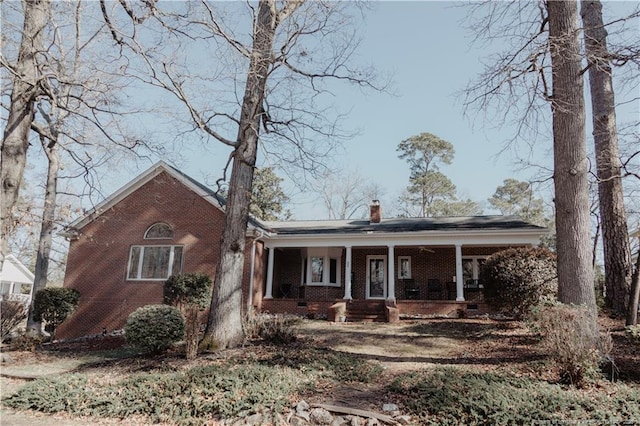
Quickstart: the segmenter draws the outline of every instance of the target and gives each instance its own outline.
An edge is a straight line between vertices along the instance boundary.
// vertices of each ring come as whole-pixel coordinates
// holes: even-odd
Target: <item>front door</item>
[[[386,264],[387,256],[367,256],[367,280],[366,284],[367,290],[367,299],[382,299],[386,298],[387,290],[387,273]]]

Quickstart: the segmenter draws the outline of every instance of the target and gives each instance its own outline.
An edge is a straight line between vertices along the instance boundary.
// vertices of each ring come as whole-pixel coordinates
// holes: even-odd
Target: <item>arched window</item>
[[[145,233],[144,238],[147,239],[168,239],[173,238],[173,230],[168,224],[164,223],[156,223],[149,227]]]
[[[169,242],[159,242],[159,244],[155,243],[147,243],[151,245],[135,245],[131,246],[130,250],[127,280],[165,280],[173,274],[179,274],[181,269],[184,246],[180,245],[173,245]],[[174,235],[172,227],[165,223],[159,222],[150,226],[146,231],[144,235],[144,239],[172,239]]]

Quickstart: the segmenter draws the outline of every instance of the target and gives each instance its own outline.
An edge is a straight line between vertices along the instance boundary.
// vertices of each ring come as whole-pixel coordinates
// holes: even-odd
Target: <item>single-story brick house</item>
[[[368,220],[344,220],[265,222],[251,218],[248,226],[243,283],[243,308],[266,312],[324,316],[336,302],[346,302],[348,319],[384,318],[385,306],[393,306],[400,315],[452,315],[464,311],[479,313],[485,311],[477,274],[484,259],[492,253],[508,247],[536,245],[547,230],[511,217],[497,216],[382,219],[380,204],[374,201]],[[64,286],[79,289],[81,296],[79,308],[59,329],[58,336],[65,338],[99,333],[121,328],[132,311],[142,305],[162,302],[162,285],[169,275],[181,272],[202,272],[214,277],[224,219],[224,201],[210,189],[161,161],[133,180],[86,214],[69,225],[64,233],[70,241]]]

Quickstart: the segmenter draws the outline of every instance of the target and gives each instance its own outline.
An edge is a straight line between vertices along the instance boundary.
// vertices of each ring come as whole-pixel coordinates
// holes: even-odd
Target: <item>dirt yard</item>
[[[385,369],[379,381],[365,386],[324,389],[309,397],[310,402],[355,406],[364,409],[373,409],[385,401],[385,387],[398,373],[429,368],[435,365],[449,365],[470,369],[495,370],[516,375],[528,375],[554,380],[554,372],[549,370],[546,355],[539,350],[537,339],[526,326],[519,322],[484,319],[431,319],[427,320],[404,320],[397,324],[371,323],[329,323],[325,321],[304,320],[299,327],[299,339],[312,345],[354,354],[362,359],[378,363]],[[123,337],[106,337],[83,342],[67,343],[61,342],[44,346],[34,352],[6,352],[10,361],[2,363],[0,375],[1,396],[10,395],[26,382],[34,378],[79,371],[102,377],[106,382],[135,371],[149,370],[158,359],[129,358],[114,354],[113,350],[125,344]],[[602,328],[612,334],[618,379],[640,385],[640,355],[625,336],[622,322],[602,319]],[[62,416],[50,417],[30,412],[14,412],[3,407],[1,413],[1,425],[32,425],[59,424],[72,426],[89,424],[85,421]],[[168,356],[161,361],[175,368],[186,368],[211,361],[212,356],[223,357],[245,354],[253,355],[265,349],[258,343],[216,355],[206,355],[190,362],[179,356]],[[93,420],[89,423],[110,425],[121,423],[108,419]]]

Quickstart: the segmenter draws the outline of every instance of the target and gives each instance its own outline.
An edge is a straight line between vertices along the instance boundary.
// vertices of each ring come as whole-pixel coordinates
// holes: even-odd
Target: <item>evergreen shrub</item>
[[[35,296],[33,308],[33,319],[38,322],[45,322],[45,330],[51,333],[51,340],[55,340],[55,331],[59,325],[73,313],[79,304],[80,293],[77,289],[58,287],[47,287],[38,291]]]
[[[125,333],[125,337],[128,344],[146,353],[156,354],[164,352],[175,343],[183,339],[185,334],[185,321],[183,316],[179,310],[173,306],[163,305],[147,305],[137,309],[129,315],[124,329]]]
[[[485,301],[495,310],[520,319],[528,317],[534,310],[542,305],[555,302],[557,295],[557,278],[556,257],[554,253],[545,248],[538,247],[536,248],[512,248],[498,252],[487,258],[480,272],[480,279],[483,284]]]
[[[164,283],[163,290],[165,303],[176,307],[183,313],[185,320],[185,355],[187,359],[194,359],[197,355],[201,324],[204,310],[210,305],[212,286],[212,280],[208,275],[200,273],[187,273],[172,276]]]

